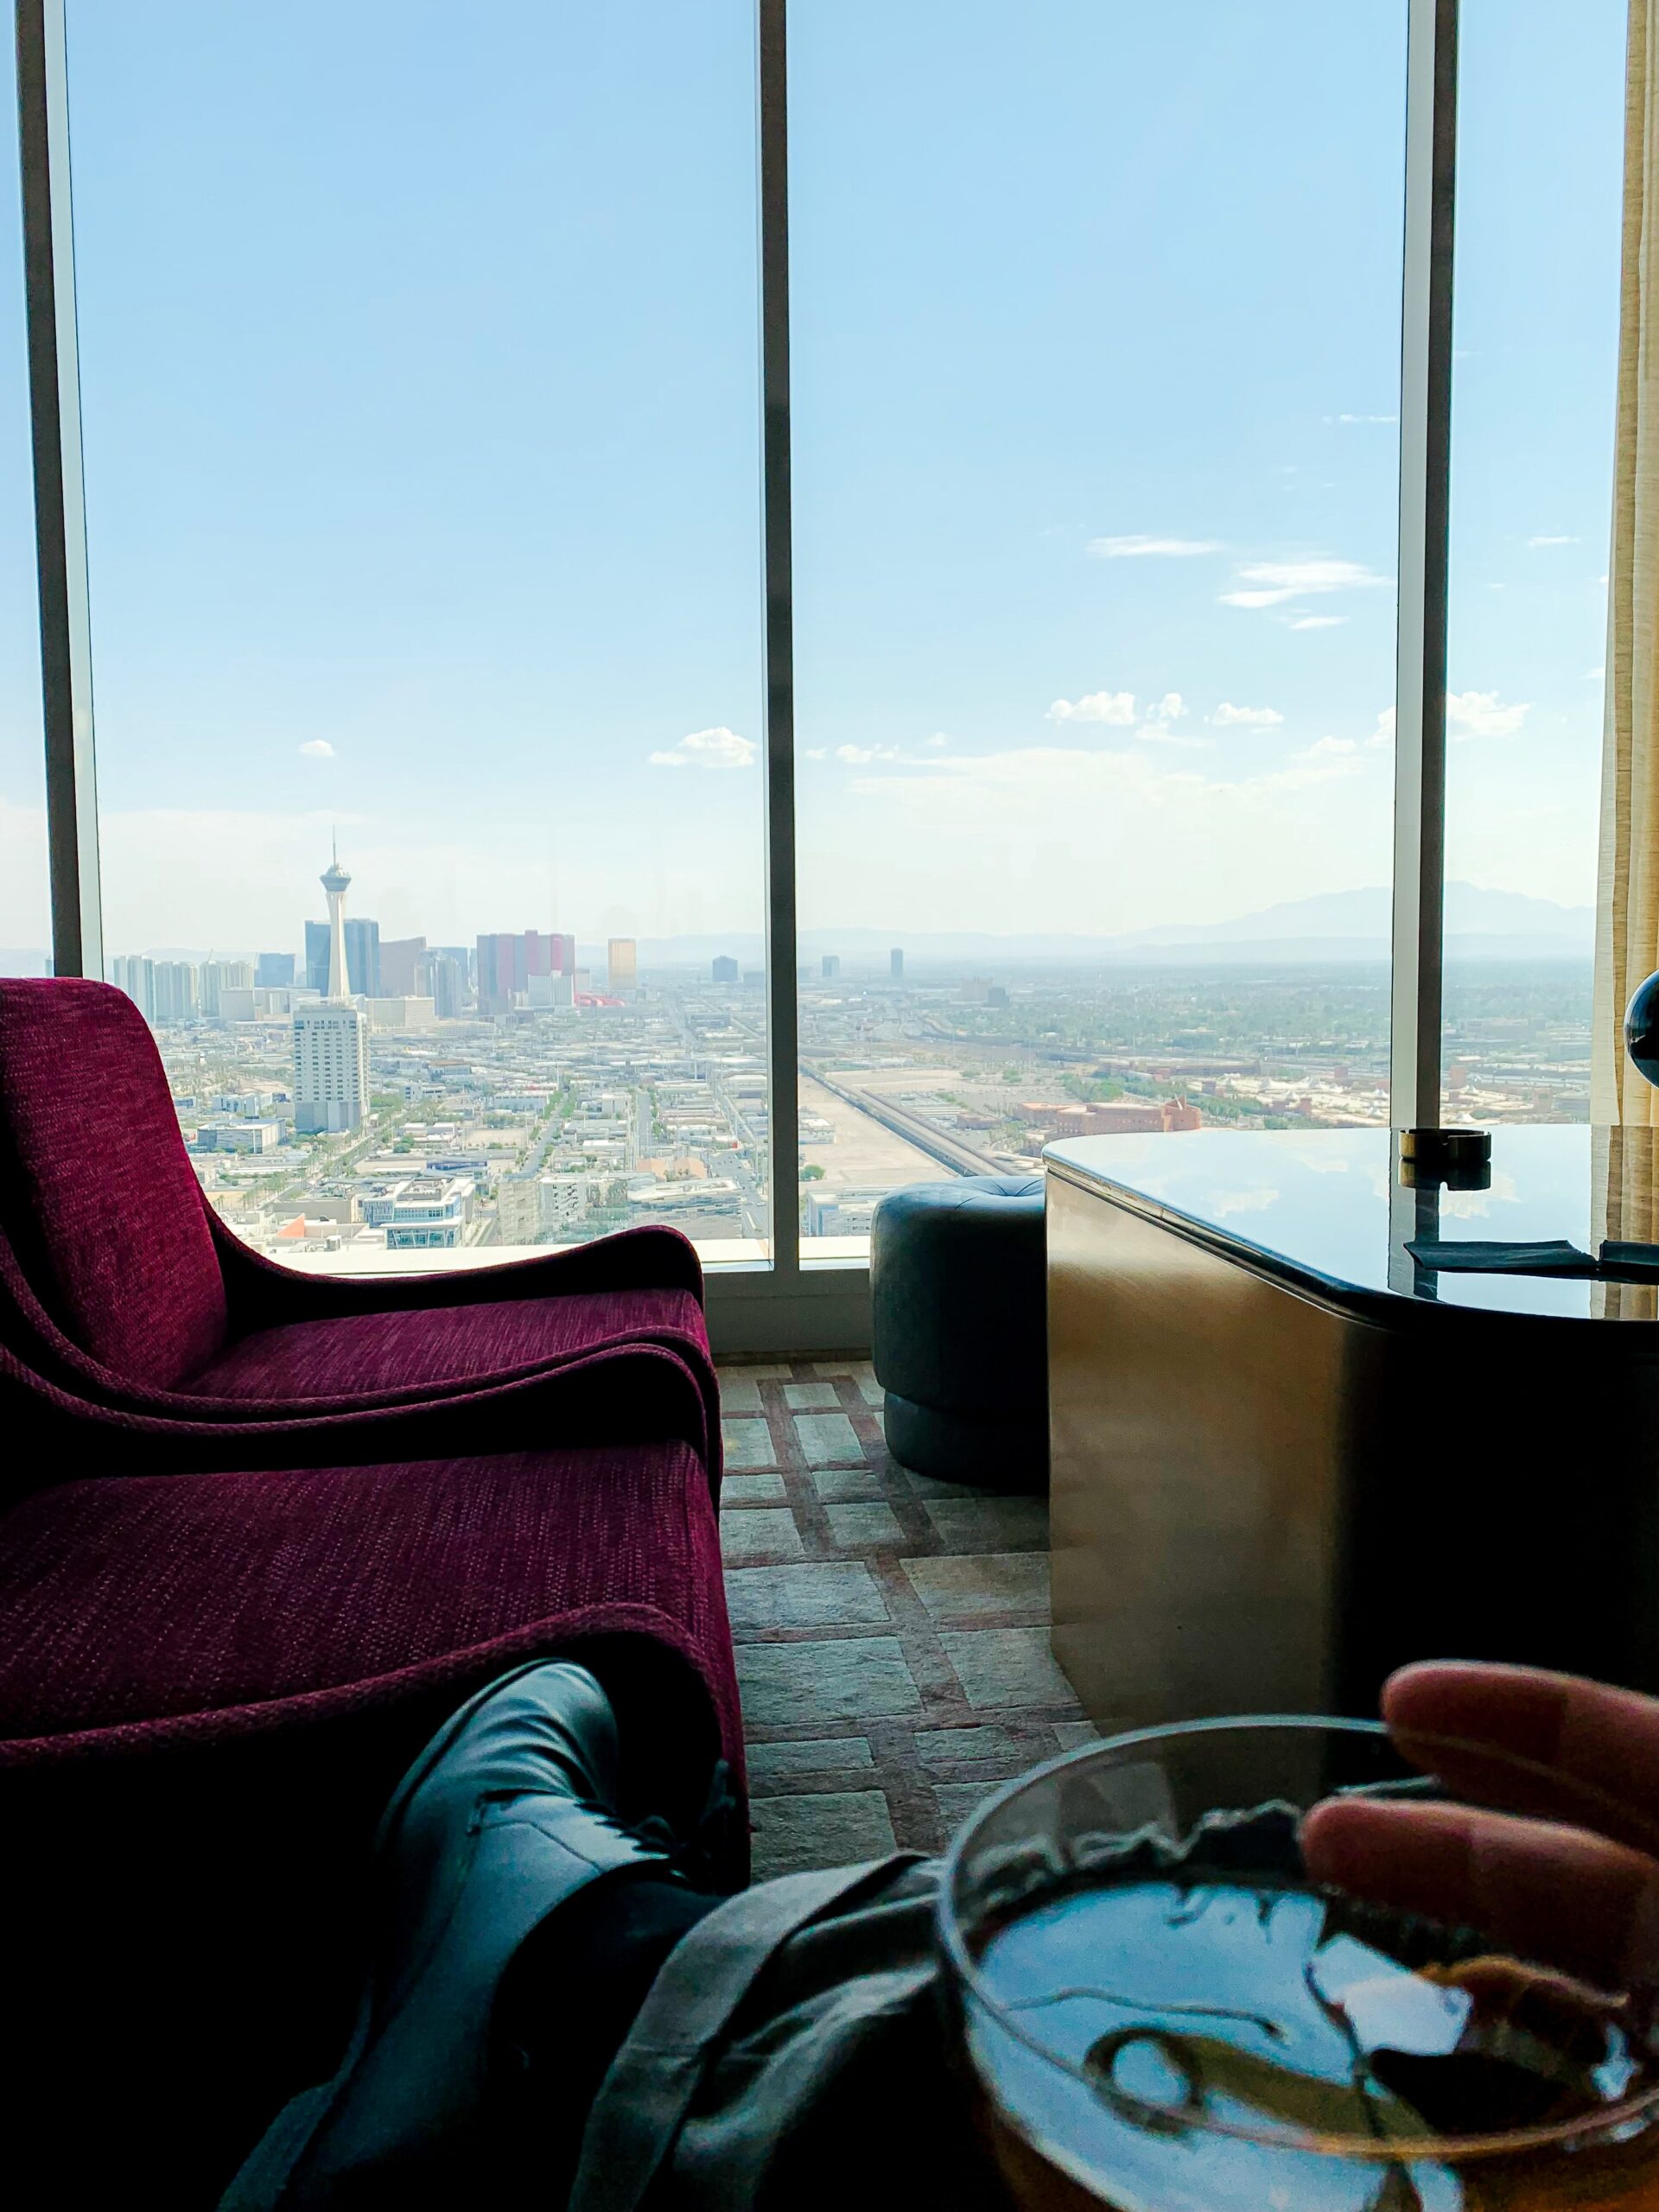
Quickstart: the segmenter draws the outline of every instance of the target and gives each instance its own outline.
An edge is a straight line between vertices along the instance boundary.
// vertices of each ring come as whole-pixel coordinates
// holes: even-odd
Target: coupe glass
[[[1659,2044],[1645,1967],[1596,1986],[1482,1936],[1312,1884],[1296,1839],[1301,1813],[1336,1793],[1500,1804],[1599,1828],[1608,1800],[1533,1763],[1446,1739],[1414,1737],[1409,1765],[1376,1723],[1277,1718],[1202,1722],[1123,1735],[1058,1758],[1010,1785],[976,1813],[950,1851],[938,1907],[946,2008],[996,2160],[1024,2212],[1109,2207],[1112,2212],[1599,2212],[1659,2206]]]

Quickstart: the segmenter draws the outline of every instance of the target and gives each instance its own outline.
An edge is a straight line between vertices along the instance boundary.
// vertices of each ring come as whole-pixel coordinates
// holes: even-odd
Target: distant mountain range
[[[1280,903],[1222,923],[1162,925],[1115,935],[908,931],[857,928],[802,931],[800,959],[816,969],[824,954],[838,954],[849,973],[887,972],[890,949],[901,945],[910,970],[1046,965],[1296,964],[1382,960],[1389,956],[1392,893],[1382,886]],[[1446,954],[1452,960],[1586,960],[1593,952],[1594,910],[1455,881],[1446,890]],[[723,955],[752,969],[765,960],[764,941],[756,932],[640,938],[638,955],[642,968],[706,968]],[[0,974],[41,974],[47,963],[42,950],[0,949]],[[607,958],[605,945],[583,942],[577,957],[599,975]],[[200,960],[212,956],[199,948],[149,948],[152,957]],[[217,957],[252,957],[220,947]]]
[[[902,945],[909,968],[1035,964],[1288,964],[1386,959],[1389,950],[1392,897],[1387,887],[1375,887],[1277,904],[1219,924],[1164,925],[1114,935],[882,931],[863,928],[803,930],[798,941],[802,961],[816,967],[825,954],[838,954],[849,971],[886,970],[890,948]],[[1455,881],[1446,890],[1446,950],[1449,959],[1588,959],[1593,952],[1594,910]],[[753,967],[764,957],[758,936],[641,939],[641,966],[702,965],[723,953]]]

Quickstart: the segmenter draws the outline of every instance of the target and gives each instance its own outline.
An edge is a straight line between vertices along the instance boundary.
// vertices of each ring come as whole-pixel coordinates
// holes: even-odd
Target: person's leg
[[[722,1900],[643,1871],[597,1882],[550,1913],[521,1943],[502,1980],[493,2022],[498,2068],[516,2087],[503,2101],[499,2143],[505,2202],[537,2201],[554,2212],[569,2198],[589,2110],[661,1967],[680,1940]]]
[[[433,1737],[395,1791],[375,1844],[372,1946],[355,2031],[335,2076],[284,2107],[221,2199],[221,2212],[346,2212],[491,2202],[474,2187],[515,2144],[531,2053],[581,2048],[601,2078],[631,2020],[626,1990],[637,1989],[636,2006],[671,1944],[715,1900],[697,1898],[676,1867],[671,1836],[657,1820],[626,1829],[616,1815],[619,1758],[614,1714],[593,1675],[569,1662],[540,1662],[518,1669],[469,1700]],[[578,2143],[592,2090],[553,2097],[548,2069],[537,2066],[543,2125]],[[498,2024],[499,1999],[522,1948],[544,1928],[531,1953],[542,1965],[513,1976],[515,2004]],[[596,1903],[579,1919],[565,1914],[591,1891]],[[566,1991],[568,2030],[556,2018]]]

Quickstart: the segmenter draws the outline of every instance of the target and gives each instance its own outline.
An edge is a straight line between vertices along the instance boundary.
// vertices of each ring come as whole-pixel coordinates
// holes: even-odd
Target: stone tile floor
[[[721,1526],[750,1760],[755,1877],[855,1861],[902,1847],[935,1852],[994,1785],[1095,1734],[1048,1651],[1047,1515],[1043,1501],[933,1481],[900,1468],[885,1449],[879,1389],[868,1363],[800,1363],[721,1366],[727,1470]]]

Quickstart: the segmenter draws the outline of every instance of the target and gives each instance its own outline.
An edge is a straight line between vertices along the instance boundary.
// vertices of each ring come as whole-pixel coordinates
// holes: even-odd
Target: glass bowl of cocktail
[[[1588,1959],[1567,1901],[1552,1915],[1548,1882],[1524,1871],[1484,1929],[1457,1910],[1440,1916],[1433,1883],[1407,1908],[1380,1884],[1317,1881],[1302,1855],[1303,1817],[1313,1807],[1353,1800],[1421,1806],[1450,1839],[1459,1823],[1433,1807],[1502,1806],[1629,1837],[1633,1815],[1585,1784],[1510,1754],[1447,1738],[1413,1736],[1408,1760],[1378,1724],[1271,1717],[1195,1723],[1122,1735],[1055,1760],[996,1794],[963,1828],[948,1856],[938,1912],[944,2003],[989,2144],[1021,2212],[1659,2212],[1659,2013],[1650,1974],[1659,1928]],[[1468,1869],[1447,1841],[1446,1897],[1468,1904]]]

